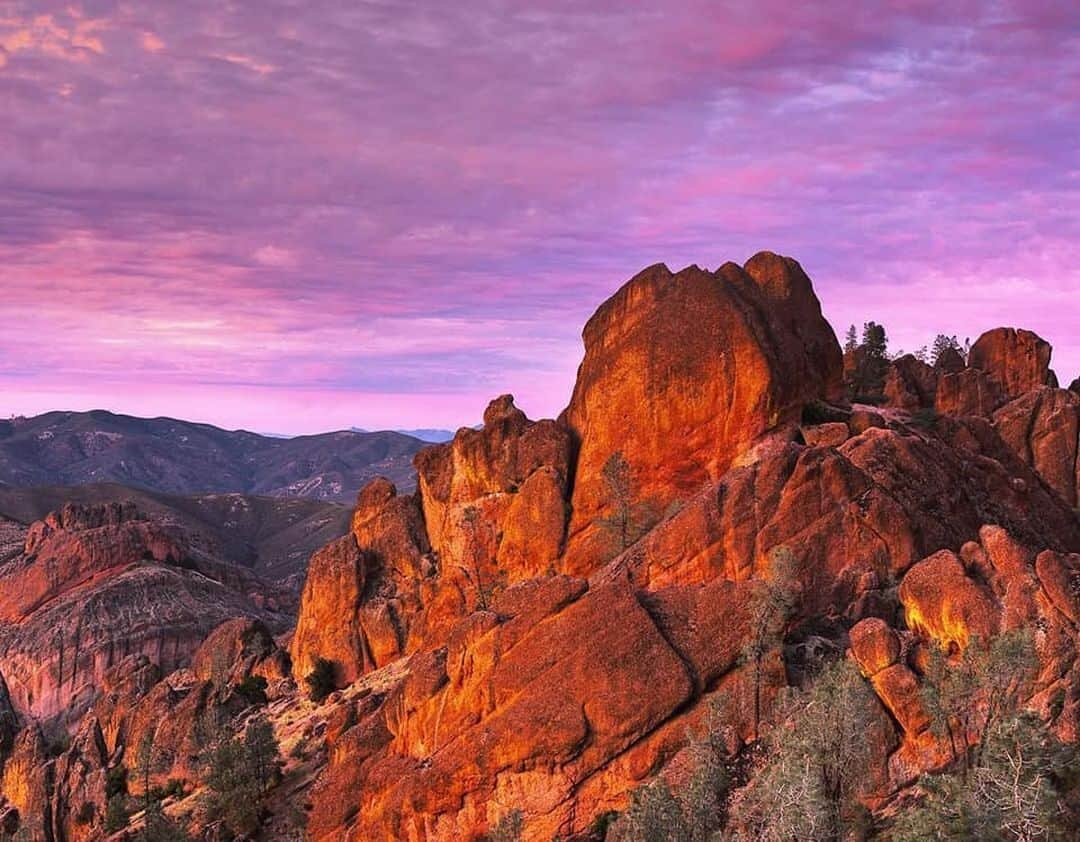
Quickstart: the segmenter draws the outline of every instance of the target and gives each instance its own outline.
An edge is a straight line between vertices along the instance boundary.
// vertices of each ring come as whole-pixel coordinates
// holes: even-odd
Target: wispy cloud
[[[839,12],[810,4],[691,1],[675,9],[647,2],[555,2],[538,9],[505,0],[397,3],[290,2],[79,3],[15,0],[0,20],[0,287],[0,391],[14,412],[39,406],[38,393],[145,411],[149,394],[163,402],[156,411],[219,417],[225,383],[239,384],[228,415],[258,417],[272,394],[276,429],[316,428],[304,389],[338,395],[362,427],[383,411],[411,424],[469,422],[497,390],[513,389],[533,412],[555,414],[566,400],[580,352],[578,330],[595,306],[633,271],[657,260],[713,266],[771,247],[805,263],[834,322],[884,320],[897,344],[917,348],[940,330],[969,336],[1005,322],[1034,328],[1055,344],[1055,364],[1064,380],[1080,374],[1080,343],[1072,303],[1080,284],[1080,162],[1074,133],[1080,118],[1080,9],[1055,2],[865,4]]]

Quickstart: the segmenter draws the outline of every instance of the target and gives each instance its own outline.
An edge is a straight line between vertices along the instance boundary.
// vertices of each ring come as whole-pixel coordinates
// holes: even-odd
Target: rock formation
[[[808,404],[835,398],[841,355],[795,262],[763,254],[741,269],[729,263],[715,273],[653,267],[637,276],[600,308],[585,330],[586,355],[564,419],[569,444],[550,421],[530,425],[505,396],[490,406],[483,428],[420,455],[417,500],[431,553],[414,529],[398,554],[416,577],[404,619],[406,678],[335,737],[329,765],[313,789],[310,839],[472,839],[520,810],[527,840],[584,832],[598,814],[625,806],[628,791],[671,763],[710,710],[722,709],[737,744],[754,739],[753,694],[766,705],[815,647],[851,647],[883,706],[873,804],[946,761],[921,708],[919,666],[910,660],[920,640],[962,646],[971,635],[989,635],[1017,623],[1057,623],[1063,648],[1052,663],[1070,663],[1072,579],[1080,546],[1080,521],[1052,471],[1069,459],[1070,431],[1036,436],[1042,449],[1016,443],[1010,418],[1046,416],[1038,429],[1059,430],[1069,401],[1028,389],[1009,413],[992,414],[1012,391],[1043,377],[983,347],[983,371],[949,359],[935,369],[910,358],[894,363],[889,397],[898,410],[949,409],[940,416],[896,421],[868,411],[825,410],[822,423],[794,425]],[[407,576],[388,589],[367,590],[372,535],[344,541],[311,569],[300,626],[316,648],[320,623],[346,616],[321,637],[349,668],[343,680],[378,667],[362,632],[364,608],[402,603]],[[753,625],[747,612],[770,581],[791,591],[796,604],[783,647],[767,654],[755,690],[742,655]],[[511,526],[514,497],[540,476],[546,492],[521,508],[528,528]],[[368,521],[373,500],[396,500],[390,489],[376,486],[362,494],[356,520]],[[1066,733],[1076,718],[1071,700],[1056,726]],[[1056,681],[1071,693],[1078,682],[1058,670]],[[525,539],[511,556],[503,548],[513,533]],[[450,601],[440,587],[451,580],[457,595]],[[490,582],[482,600],[471,582]]]
[[[248,573],[192,550],[180,539],[126,505],[110,504],[96,507],[67,506],[30,526],[22,553],[0,567],[0,673],[5,677],[16,712],[38,718],[75,717],[93,701],[109,668],[129,655],[143,653],[167,672],[185,664],[209,632],[222,621],[240,615],[263,618],[280,630],[288,626],[289,593],[257,580]]]
[[[815,399],[839,396],[842,362],[840,348],[802,269],[795,261],[766,252],[757,255],[741,267],[728,262],[712,274],[693,266],[674,274],[661,264],[640,272],[599,308],[584,329],[585,355],[564,421],[579,444],[571,507],[567,559],[568,572],[587,573],[623,549],[621,536],[612,536],[611,518],[632,518],[636,532],[653,525],[705,482],[716,480],[765,433],[798,418],[804,405]],[[615,482],[604,467],[618,453],[627,464],[625,479]]]
[[[983,370],[997,383],[1006,399],[1014,399],[1039,386],[1050,385],[1057,386],[1049,367],[1052,349],[1049,343],[1030,331],[1007,328],[1000,328],[983,333],[971,348],[968,363],[970,367]]]
[[[358,495],[350,532],[312,556],[292,639],[274,639],[276,612],[252,607],[247,580],[194,553],[188,544],[124,510],[62,513],[30,529],[23,550],[0,570],[19,590],[1,597],[0,671],[12,693],[0,692],[0,822],[53,828],[54,838],[91,839],[100,831],[104,781],[149,734],[159,754],[155,785],[173,776],[184,783],[173,813],[200,828],[201,756],[214,734],[237,734],[255,709],[265,713],[282,742],[284,782],[270,794],[264,834],[273,839],[288,815],[303,812],[309,840],[482,840],[512,817],[524,841],[586,837],[608,811],[624,810],[633,790],[659,776],[674,779],[703,730],[715,729],[731,757],[746,760],[776,699],[822,659],[851,657],[865,676],[872,767],[859,791],[869,809],[892,809],[923,772],[945,769],[954,756],[931,727],[923,696],[929,651],[955,657],[973,642],[1019,628],[1037,630],[1039,665],[1029,704],[1065,740],[1080,738],[1078,439],[1078,397],[1053,385],[1049,346],[1025,331],[994,330],[979,339],[969,361],[946,353],[933,368],[909,356],[892,363],[882,410],[840,404],[841,352],[798,263],[766,252],[740,267],[644,270],[601,306],[584,330],[585,354],[569,406],[558,420],[529,421],[506,394],[489,404],[482,425],[417,454],[417,492],[401,495],[389,480],[374,479]],[[321,658],[333,663],[335,692],[309,700],[304,681]],[[786,606],[775,635],[762,638],[761,612],[770,599]],[[149,632],[108,611],[117,602],[156,622]],[[52,758],[46,734],[59,727],[70,739]],[[80,803],[97,805],[88,823],[77,826],[72,811]]]

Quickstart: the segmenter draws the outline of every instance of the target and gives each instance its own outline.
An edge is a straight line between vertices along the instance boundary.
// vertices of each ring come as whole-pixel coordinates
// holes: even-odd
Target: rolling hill
[[[143,419],[99,410],[88,412],[55,412],[0,421],[0,484],[21,487],[84,485],[90,483],[113,483],[172,494],[234,493],[276,497],[301,497],[352,503],[358,490],[375,476],[385,475],[406,491],[415,487],[414,454],[426,445],[419,439],[394,432],[343,431],[284,439],[167,418]]]

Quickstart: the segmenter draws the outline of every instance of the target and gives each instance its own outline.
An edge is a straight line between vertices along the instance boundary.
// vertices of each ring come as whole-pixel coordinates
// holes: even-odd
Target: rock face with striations
[[[994,425],[1003,440],[1055,491],[1067,502],[1074,507],[1080,504],[1080,395],[1073,391],[1043,386],[1032,390],[997,410],[993,415]]]
[[[208,633],[223,620],[240,615],[262,618],[279,629],[286,627],[290,597],[286,591],[256,580],[251,574],[193,551],[184,541],[123,503],[97,506],[67,506],[29,527],[23,552],[0,567],[0,673],[5,677],[15,711],[38,718],[75,717],[94,701],[107,669],[127,656],[142,653],[167,672],[185,664]]]
[[[586,574],[622,548],[606,526],[622,505],[641,529],[656,523],[670,506],[685,499],[704,483],[717,480],[765,433],[797,418],[806,402],[839,395],[843,356],[802,268],[793,260],[763,251],[741,267],[728,262],[712,273],[693,266],[674,274],[661,264],[640,272],[597,310],[584,329],[585,354],[564,420],[579,443],[567,553],[567,572]],[[626,463],[625,489],[615,489],[604,465],[618,452]]]

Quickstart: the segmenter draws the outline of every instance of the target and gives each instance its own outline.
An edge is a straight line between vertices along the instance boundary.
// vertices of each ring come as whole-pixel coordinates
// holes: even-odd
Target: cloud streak
[[[552,2],[538,10],[507,2],[294,2],[153,4],[40,2],[18,3],[0,21],[0,98],[7,118],[0,130],[0,389],[9,411],[31,411],[45,400],[192,416],[250,427],[273,405],[276,430],[319,430],[309,395],[331,395],[358,426],[452,424],[474,421],[488,396],[509,388],[535,413],[554,414],[566,401],[580,352],[579,325],[622,280],[653,261],[714,266],[768,247],[801,259],[836,327],[872,318],[886,322],[896,345],[914,349],[940,331],[968,336],[1005,322],[1033,328],[1055,344],[1055,365],[1064,380],[1080,374],[1080,345],[1073,303],[1080,284],[1080,167],[1074,133],[1080,118],[1080,11],[1068,3],[884,3],[850,12],[777,3],[684,3],[677,12],[646,2]]]

